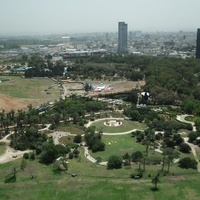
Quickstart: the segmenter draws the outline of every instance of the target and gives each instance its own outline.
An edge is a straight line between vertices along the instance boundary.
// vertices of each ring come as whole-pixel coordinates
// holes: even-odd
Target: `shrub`
[[[196,160],[194,159],[189,158],[191,157],[184,157],[186,158],[182,158],[179,162],[179,164],[178,162],[179,167],[183,168],[188,169],[188,168],[197,169],[197,164],[198,164]]]
[[[23,156],[24,159],[29,159],[29,154],[28,153],[24,153]]]
[[[181,143],[179,146],[179,150],[184,153],[190,153],[191,149],[189,145],[186,143]]]
[[[108,161],[107,168],[110,169],[118,169],[122,167],[122,159],[120,157],[113,155],[115,156],[110,156]]]

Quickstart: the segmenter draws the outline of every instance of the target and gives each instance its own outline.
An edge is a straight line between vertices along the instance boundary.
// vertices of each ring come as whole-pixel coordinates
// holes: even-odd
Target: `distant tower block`
[[[127,43],[128,25],[124,22],[118,22],[118,53],[121,54],[127,54],[128,52]]]
[[[200,59],[200,28],[198,29],[197,30],[197,36],[196,49],[196,58]]]

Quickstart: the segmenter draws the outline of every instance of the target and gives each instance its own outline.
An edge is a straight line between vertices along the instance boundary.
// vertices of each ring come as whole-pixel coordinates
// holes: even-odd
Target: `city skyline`
[[[200,25],[198,20],[200,16],[200,14],[198,10],[200,5],[200,1],[196,0],[174,0],[176,1],[168,0],[139,0],[125,0],[122,2],[111,0],[108,1],[104,0],[101,1],[85,0],[81,2],[77,0],[72,1],[68,0],[42,0],[44,1],[36,0],[20,0],[16,1],[8,0],[0,0],[0,35],[23,35],[46,34],[84,33],[95,32],[117,32],[117,23],[120,21],[125,21],[129,26],[129,30],[139,30],[151,32],[159,31],[170,32],[176,32],[180,30],[187,31],[195,31]]]

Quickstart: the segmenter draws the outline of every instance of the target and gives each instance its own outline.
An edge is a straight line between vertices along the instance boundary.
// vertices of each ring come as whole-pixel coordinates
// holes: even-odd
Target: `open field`
[[[67,124],[61,124],[54,130],[57,131],[61,131],[70,132],[70,134],[77,134],[81,135],[84,134],[85,127],[76,125],[69,123]]]
[[[58,100],[60,97],[60,88],[54,85],[54,83],[51,79],[45,78],[26,79],[18,76],[0,76],[0,80],[7,80],[0,83],[0,110],[5,109],[3,110],[9,111],[12,109],[18,110],[19,109],[26,109],[27,105],[31,104],[34,106],[38,106],[45,103],[52,101]],[[103,84],[109,84],[113,88],[113,92],[117,92],[121,91],[130,90],[138,85],[138,82],[128,81],[103,81]],[[83,93],[83,91],[71,91],[73,92],[68,91],[69,94],[76,94]],[[142,86],[146,83],[142,80],[139,84]],[[69,83],[70,87],[72,87],[74,83]],[[97,80],[96,83],[100,83]],[[95,82],[96,81],[90,81]],[[76,83],[75,86],[76,88]]]
[[[28,106],[26,105],[32,104],[33,106],[37,106],[47,102],[54,101],[60,98],[59,97],[60,92],[58,87],[54,85],[54,81],[50,79],[46,78],[34,79],[25,79],[17,76],[10,76],[8,77],[0,77],[6,79],[6,78],[11,80],[9,81],[8,81],[0,83],[0,110],[5,109],[7,112],[11,109],[24,109]]]
[[[106,150],[102,152],[100,152],[92,153],[90,150],[90,155],[95,158],[100,156],[103,160],[104,161],[108,161],[109,157],[113,155],[123,156],[124,154],[128,152],[130,154],[136,151],[145,151],[145,146],[142,145],[136,142],[134,137],[131,137],[131,134],[126,134],[128,135],[109,136],[105,135],[102,136],[102,140],[106,145]]]
[[[20,160],[17,160],[11,163],[7,163],[0,166],[0,199],[4,200],[5,199],[9,200],[22,199],[26,197],[27,200],[46,199],[58,200],[63,199],[78,200],[76,199],[88,200],[93,199],[98,200],[105,199],[114,200],[118,199],[129,200],[135,199],[154,200],[165,200],[169,199],[178,200],[198,200],[200,195],[199,185],[200,183],[199,174],[197,174],[196,170],[185,170],[175,167],[170,170],[176,174],[173,177],[171,173],[165,177],[161,174],[159,178],[160,182],[158,185],[159,191],[152,191],[152,187],[151,178],[148,177],[150,172],[151,176],[157,173],[158,166],[153,166],[150,170],[148,165],[147,167],[147,171],[142,179],[136,180],[129,178],[130,174],[135,171],[136,166],[134,166],[130,169],[124,167],[118,170],[107,170],[106,167],[101,166],[91,163],[84,158],[82,149],[81,151],[81,161],[79,162],[75,159],[69,161],[69,169],[67,173],[62,173],[56,174],[52,172],[52,165],[42,165],[35,161],[29,161],[25,170],[21,171],[17,174],[17,181],[14,183],[4,183],[4,177],[14,166],[19,167],[20,165]],[[30,172],[36,175],[35,179],[30,179]],[[71,177],[71,173],[76,173],[78,177]]]

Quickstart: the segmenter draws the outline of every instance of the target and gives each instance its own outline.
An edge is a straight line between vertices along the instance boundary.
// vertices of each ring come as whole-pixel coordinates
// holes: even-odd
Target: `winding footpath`
[[[197,148],[199,148],[198,146],[188,142],[189,137],[188,139],[188,137],[185,137],[183,138],[185,143],[187,143],[190,147],[192,151],[194,157],[198,164],[197,167],[198,172],[200,172],[200,164],[196,151]],[[181,122],[191,124],[193,128],[193,132],[197,132],[196,131],[195,123],[190,121],[187,121],[185,118],[189,116],[193,116],[191,115],[180,115],[176,117],[177,120]]]

